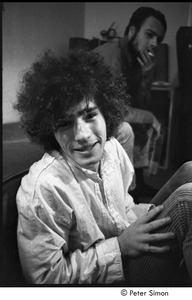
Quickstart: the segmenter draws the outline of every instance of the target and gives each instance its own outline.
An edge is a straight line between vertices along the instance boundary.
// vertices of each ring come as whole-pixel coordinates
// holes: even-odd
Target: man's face
[[[64,154],[72,159],[82,167],[94,171],[98,171],[99,162],[102,156],[106,140],[106,124],[103,116],[94,101],[90,101],[87,103],[84,99],[79,105],[68,112],[68,116],[61,122],[58,128],[55,133],[55,137],[61,148]]]
[[[157,19],[152,16],[149,16],[144,22],[138,32],[135,32],[134,27],[130,29],[129,38],[131,44],[136,56],[140,56],[140,52],[141,53],[148,50],[154,54],[155,55],[158,45],[160,44],[164,37],[165,31],[164,33],[164,28],[161,22]]]

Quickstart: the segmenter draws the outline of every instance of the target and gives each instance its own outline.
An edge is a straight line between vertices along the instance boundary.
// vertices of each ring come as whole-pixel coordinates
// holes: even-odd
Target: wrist
[[[121,254],[122,257],[126,256],[126,249],[123,237],[122,238],[122,233],[121,235],[117,237],[117,239],[118,241]]]
[[[142,79],[146,80],[145,81],[145,82],[150,83],[152,82],[154,74],[154,68],[152,68],[147,70],[143,70],[141,71]]]
[[[129,256],[124,253],[126,253],[124,247],[124,243],[122,242],[123,240],[122,236],[118,236],[117,239],[118,241],[121,254],[122,265],[124,276],[124,278],[126,282],[128,281],[129,271]]]

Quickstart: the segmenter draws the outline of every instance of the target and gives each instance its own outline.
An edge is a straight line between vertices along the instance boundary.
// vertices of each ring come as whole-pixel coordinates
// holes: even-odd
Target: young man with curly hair
[[[31,166],[27,175],[23,178],[17,194],[18,222],[18,246],[21,264],[27,282],[37,284],[104,285],[102,284],[137,286],[169,284],[183,257],[192,278],[191,257],[191,230],[190,226],[192,218],[192,162],[184,164],[150,204],[135,204],[128,191],[134,172],[131,162],[123,148],[113,136],[127,110],[125,102],[129,100],[124,87],[124,82],[121,77],[114,80],[108,68],[98,54],[82,52],[69,52],[63,57],[57,58],[48,50],[25,74],[15,107],[21,114],[21,124],[32,141],[43,146],[45,151],[42,159]]]

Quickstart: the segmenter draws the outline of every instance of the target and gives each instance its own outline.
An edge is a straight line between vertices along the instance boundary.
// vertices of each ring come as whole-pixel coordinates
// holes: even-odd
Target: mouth
[[[90,145],[86,145],[82,147],[78,148],[74,148],[73,151],[82,152],[87,152],[92,150],[98,142],[94,142],[96,143]]]

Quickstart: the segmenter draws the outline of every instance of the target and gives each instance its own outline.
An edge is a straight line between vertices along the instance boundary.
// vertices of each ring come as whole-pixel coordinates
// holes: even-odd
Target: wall
[[[168,24],[168,30],[164,41],[169,45],[169,78],[173,85],[177,85],[177,62],[175,42],[176,32],[180,26],[192,25],[192,9],[188,2],[15,2],[4,2],[3,21],[3,118],[3,123],[15,122],[18,120],[18,116],[12,108],[12,104],[15,100],[18,87],[19,80],[23,70],[27,68],[34,60],[39,52],[40,53],[46,48],[51,48],[55,53],[60,53],[68,48],[68,42],[70,37],[81,37],[90,38],[94,37],[101,38],[100,31],[109,27],[114,20],[115,22],[115,28],[119,36],[122,36],[125,28],[131,15],[135,9],[141,6],[151,6],[162,11],[166,16]]]
[[[3,104],[3,123],[16,122],[18,119],[18,115],[12,108],[12,104],[15,100],[19,82],[22,71],[30,66],[30,65],[40,52],[47,48],[51,48],[55,53],[60,53],[68,48],[68,42],[70,37],[82,37],[84,33],[84,3],[78,2],[15,2],[4,2],[3,19]]]
[[[114,26],[119,36],[123,36],[125,27],[126,27],[131,16],[134,11],[141,6],[150,6],[160,11],[165,14],[167,20],[168,28],[164,42],[168,44],[169,48],[169,82],[170,80],[175,87],[178,83],[178,78],[176,48],[176,33],[179,27],[188,25],[192,26],[192,14],[191,7],[189,2],[91,2],[86,2],[85,7],[85,25],[84,37],[87,38],[101,38],[100,31],[104,29],[108,29],[114,20],[115,22]]]

